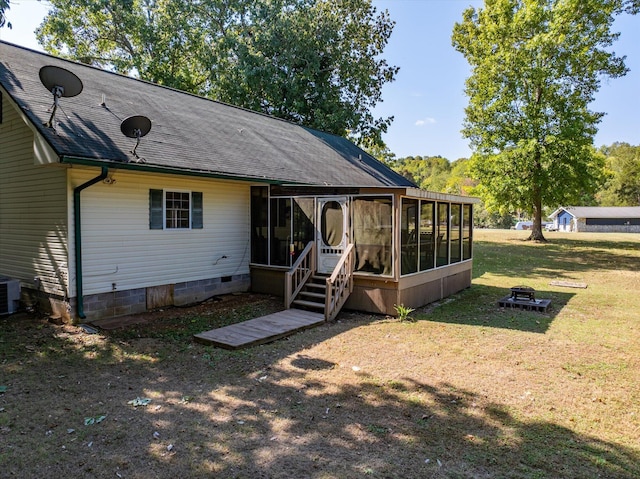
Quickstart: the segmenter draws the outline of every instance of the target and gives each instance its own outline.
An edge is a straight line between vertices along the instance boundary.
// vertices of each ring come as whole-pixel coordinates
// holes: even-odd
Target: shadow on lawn
[[[639,247],[639,243],[606,241],[585,241],[557,238],[543,245],[525,241],[511,241],[506,248],[503,244],[477,241],[474,253],[474,277],[479,277],[488,272],[493,274],[519,278],[561,280],[573,280],[585,273],[596,272],[600,270],[617,270],[636,271],[640,270],[640,256],[637,252]]]
[[[545,421],[527,422],[515,418],[506,407],[487,401],[484,396],[439,381],[421,382],[408,378],[385,382],[363,370],[357,372],[304,352],[314,344],[328,339],[355,326],[335,323],[271,345],[236,353],[199,347],[172,353],[173,344],[136,341],[78,349],[75,344],[59,336],[39,335],[31,350],[20,344],[1,366],[7,391],[0,397],[2,408],[0,467],[4,477],[75,477],[172,478],[176,477],[281,478],[429,477],[434,478],[489,477],[512,478],[556,478],[599,477],[629,479],[640,477],[640,453]],[[153,399],[149,406],[135,408],[126,402],[139,395]],[[106,415],[99,424],[83,425],[85,416]]]
[[[427,384],[413,383],[416,388],[427,391],[436,404],[435,424],[431,426],[433,434],[446,436],[446,449],[465,464],[474,466],[463,472],[465,477],[475,477],[479,473],[485,473],[487,477],[546,477],[553,478],[576,477],[594,477],[623,478],[632,477],[640,471],[638,452],[577,433],[559,425],[543,421],[526,422],[514,418],[505,407],[498,404],[484,403],[480,397],[472,392],[460,390],[446,384],[440,384],[435,387]],[[458,431],[452,435],[447,430]]]
[[[476,284],[457,294],[450,300],[445,299],[441,304],[429,305],[421,310],[417,310],[412,316],[415,319],[446,323],[509,329],[543,334],[548,330],[551,324],[563,308],[576,294],[569,292],[547,291],[536,290],[535,295],[536,299],[549,299],[551,303],[546,312],[514,308],[506,308],[498,306],[498,301],[510,295],[510,289]]]

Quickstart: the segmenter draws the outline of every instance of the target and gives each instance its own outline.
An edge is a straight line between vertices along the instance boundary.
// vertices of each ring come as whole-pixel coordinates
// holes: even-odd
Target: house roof
[[[640,206],[638,207],[561,207],[548,216],[551,218],[555,218],[563,211],[565,211],[576,218],[598,218],[605,219],[620,218],[625,219],[636,218],[640,218]]]
[[[374,158],[345,138],[321,132],[269,116],[82,64],[69,61],[0,41],[0,84],[62,161],[122,167],[136,165],[136,169],[167,171],[278,183],[373,187],[392,186],[411,187],[415,185]],[[77,96],[60,99],[55,130],[43,125],[50,119],[53,97],[39,81],[40,68],[47,65],[62,67],[77,75],[83,83],[83,91]],[[144,163],[135,163],[132,153],[136,140],[123,135],[120,129],[121,120],[134,115],[144,115],[152,121],[151,132],[141,139],[136,151]]]

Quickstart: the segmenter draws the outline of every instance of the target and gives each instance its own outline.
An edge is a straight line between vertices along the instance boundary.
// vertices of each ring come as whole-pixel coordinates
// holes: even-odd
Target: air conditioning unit
[[[18,308],[20,297],[20,284],[19,280],[14,279],[7,277],[0,276],[0,315],[12,314],[16,312]]]

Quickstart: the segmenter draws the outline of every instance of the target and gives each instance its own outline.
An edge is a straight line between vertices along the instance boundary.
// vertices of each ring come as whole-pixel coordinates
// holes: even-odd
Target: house
[[[640,207],[560,207],[548,217],[553,220],[553,225],[558,231],[577,232],[623,232],[640,233]]]
[[[192,303],[220,294],[250,290],[284,296],[288,307],[325,294],[305,291],[312,278],[320,275],[331,287],[325,296],[333,296],[331,319],[341,307],[393,315],[395,304],[417,307],[460,291],[471,285],[473,198],[425,192],[343,138],[233,106],[0,42],[0,276],[20,280],[22,299],[69,320],[97,319]],[[56,82],[66,84],[66,93],[58,91]]]

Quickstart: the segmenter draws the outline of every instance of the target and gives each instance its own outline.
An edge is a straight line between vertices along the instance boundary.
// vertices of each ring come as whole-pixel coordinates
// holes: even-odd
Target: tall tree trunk
[[[531,233],[528,239],[529,240],[541,242],[545,242],[547,241],[543,234],[542,227],[542,204],[541,193],[539,187],[535,185],[534,190],[534,203],[533,207],[534,213],[533,223]]]

